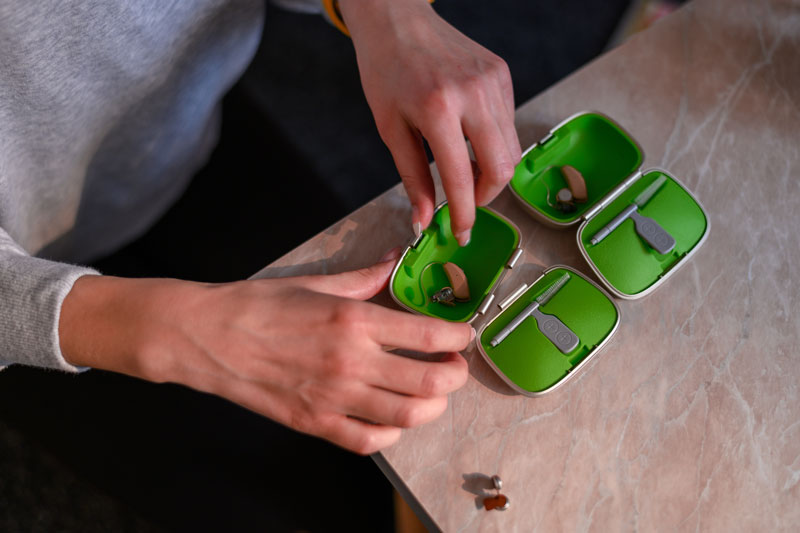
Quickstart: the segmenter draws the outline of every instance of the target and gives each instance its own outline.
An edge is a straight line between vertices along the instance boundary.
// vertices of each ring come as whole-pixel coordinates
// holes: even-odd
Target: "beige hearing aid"
[[[576,169],[568,164],[560,167],[561,173],[568,186],[557,191],[556,196],[556,205],[550,201],[550,190],[545,181],[544,183],[547,191],[546,202],[552,207],[563,213],[571,213],[577,210],[575,203],[585,203],[588,199],[588,193],[585,181],[581,173]]]
[[[461,268],[457,265],[451,262],[443,263],[443,268],[450,284],[449,286],[445,287],[438,291],[432,296],[432,300],[437,303],[442,303],[448,305],[454,305],[455,302],[466,302],[470,300],[470,295],[467,277]]]
[[[446,262],[443,266],[446,275],[451,285],[456,301],[468,301],[470,298],[469,288],[467,278],[465,274],[461,268],[452,262]]]
[[[573,167],[568,165],[561,166],[562,175],[566,181],[569,189],[575,202],[582,203],[586,202],[588,199],[588,195],[585,181],[581,173]]]

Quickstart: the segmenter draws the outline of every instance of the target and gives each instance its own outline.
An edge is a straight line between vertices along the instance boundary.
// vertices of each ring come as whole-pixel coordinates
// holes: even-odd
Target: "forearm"
[[[178,333],[183,330],[178,326],[183,314],[180,308],[190,305],[202,284],[169,279],[131,279],[106,276],[84,276],[77,280],[63,302],[59,323],[59,336],[62,353],[67,361],[75,365],[118,372],[157,382],[174,380],[176,354],[183,350],[186,356],[185,343]]]

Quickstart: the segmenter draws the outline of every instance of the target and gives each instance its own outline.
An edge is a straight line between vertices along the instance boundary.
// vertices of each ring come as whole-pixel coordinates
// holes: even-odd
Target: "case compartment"
[[[461,248],[452,233],[448,206],[445,202],[439,206],[435,212],[431,223],[414,243],[406,249],[395,268],[390,281],[390,292],[394,300],[404,308],[422,314],[457,322],[469,322],[481,313],[497,285],[513,263],[520,241],[520,233],[514,224],[489,208],[477,208],[470,244]],[[437,291],[449,284],[441,264],[449,261],[458,265],[467,276],[470,294],[470,301],[449,306],[431,301],[431,297]]]
[[[643,157],[642,150],[630,135],[608,117],[594,112],[574,115],[557,126],[543,139],[526,150],[510,183],[510,189],[537,220],[551,226],[566,227],[576,224],[592,207],[599,203],[640,167]],[[565,165],[573,166],[582,174],[587,185],[588,201],[582,204],[576,204],[576,211],[564,214],[547,203],[547,191],[551,202],[555,204],[555,195],[560,188],[567,186],[559,168]]]
[[[548,225],[564,228],[582,222],[577,234],[578,245],[583,256],[603,283],[615,296],[626,299],[640,298],[652,292],[685,262],[700,246],[708,235],[709,221],[699,201],[673,176],[663,169],[651,169],[643,172],[639,167],[644,157],[643,152],[632,136],[610,118],[597,112],[581,112],[563,121],[541,140],[526,151],[509,185],[512,192],[536,219]],[[676,240],[675,248],[666,254],[660,254],[643,241],[636,231],[632,220],[626,220],[597,245],[591,245],[590,239],[662,174],[668,182],[637,212],[654,220]],[[560,166],[571,165],[581,172],[586,182],[589,199],[585,204],[576,204],[577,211],[565,214],[547,204],[546,193],[549,187],[552,202],[557,189],[566,185],[560,174]]]
[[[549,268],[529,287],[508,302],[501,303],[501,311],[481,328],[477,335],[479,351],[487,362],[514,390],[529,396],[537,396],[551,391],[565,382],[594,355],[601,349],[614,333],[619,323],[620,313],[618,307],[604,290],[574,269],[561,265]],[[579,337],[579,345],[567,355],[563,354],[540,330],[535,317],[528,317],[504,340],[493,348],[490,341],[529,304],[533,301],[565,272],[570,272],[570,279],[546,304],[540,307],[543,313],[555,315]]]
[[[695,197],[667,171],[660,169],[650,169],[609,203],[581,225],[577,234],[578,244],[586,260],[601,279],[617,296],[624,298],[640,297],[652,291],[662,282],[698,248],[707,234],[708,220],[701,206]],[[661,254],[647,244],[637,233],[632,219],[627,219],[604,239],[595,245],[589,243],[592,236],[632,202],[644,190],[661,176],[665,176],[667,180],[649,201],[638,209],[639,213],[655,220],[675,239],[675,247],[668,254]]]

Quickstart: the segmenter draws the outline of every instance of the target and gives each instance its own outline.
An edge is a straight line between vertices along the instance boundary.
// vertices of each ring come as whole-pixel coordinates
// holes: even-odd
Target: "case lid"
[[[548,225],[558,227],[567,227],[577,224],[586,213],[609,196],[629,177],[636,172],[643,160],[643,152],[631,136],[611,119],[597,112],[583,112],[570,117],[551,130],[549,134],[529,148],[524,154],[509,185],[510,189],[535,218]],[[583,175],[586,185],[588,200],[584,203],[576,203],[574,212],[565,213],[557,208],[556,195],[560,189],[568,187],[560,169],[566,165],[575,168]]]
[[[479,330],[476,343],[480,352],[489,365],[516,391],[529,396],[537,396],[551,391],[568,380],[606,344],[616,330],[620,320],[620,309],[604,290],[577,271],[567,266],[559,265],[548,269],[529,286],[523,286],[499,305],[501,311]],[[568,277],[545,302],[538,306],[538,312],[528,316],[523,311],[562,279],[566,273]],[[493,342],[510,323],[521,318],[521,322],[494,347]],[[559,332],[565,342],[559,347]],[[577,338],[577,343],[570,342],[569,335]],[[560,331],[568,327],[567,335]],[[552,326],[553,316],[558,321]]]
[[[654,168],[645,171],[627,187],[583,223],[577,233],[577,242],[583,256],[603,282],[616,296],[627,299],[640,298],[652,292],[674,273],[697,250],[707,237],[710,223],[700,203],[675,177],[665,170]],[[673,239],[674,245],[668,241],[660,253],[658,244],[648,244],[647,226],[653,222]],[[613,219],[627,210],[637,213],[628,217],[596,244],[591,243]],[[651,229],[658,238],[660,229]]]
[[[459,245],[450,228],[449,207],[444,202],[435,211],[431,223],[413,243],[405,250],[392,274],[389,286],[391,296],[403,308],[422,314],[458,322],[470,322],[489,308],[496,287],[521,254],[519,229],[509,220],[489,208],[482,207],[477,209],[470,243],[463,248]],[[444,268],[446,262],[452,262],[462,269],[467,278],[470,297],[468,302],[456,302],[451,306],[431,300],[435,293],[449,284]]]

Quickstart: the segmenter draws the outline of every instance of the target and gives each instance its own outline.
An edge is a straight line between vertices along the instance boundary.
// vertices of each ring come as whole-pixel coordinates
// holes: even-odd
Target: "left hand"
[[[366,98],[373,112],[380,135],[390,150],[412,204],[412,223],[420,223],[424,229],[431,221],[435,204],[435,191],[421,137],[427,140],[435,158],[450,207],[452,232],[463,247],[469,240],[477,205],[485,205],[495,198],[513,175],[515,165],[522,155],[514,124],[514,105],[511,78],[507,65],[503,60],[459,32],[436,14],[426,0],[339,0],[340,9],[353,39]],[[478,172],[474,172],[464,137],[470,139],[477,161]]]
[[[59,343],[68,363],[124,373],[151,381],[179,383],[200,391],[215,394],[299,431],[322,437],[357,453],[371,454],[399,440],[402,428],[415,427],[435,419],[447,409],[448,395],[468,381],[468,362],[456,351],[465,349],[475,336],[470,325],[414,315],[365,301],[385,288],[397,260],[391,252],[380,262],[368,268],[337,274],[253,280],[219,284],[208,284],[169,279],[131,279],[89,275],[79,278],[64,300],[59,319]],[[383,351],[386,345],[429,353],[446,353],[440,361],[419,361]]]

